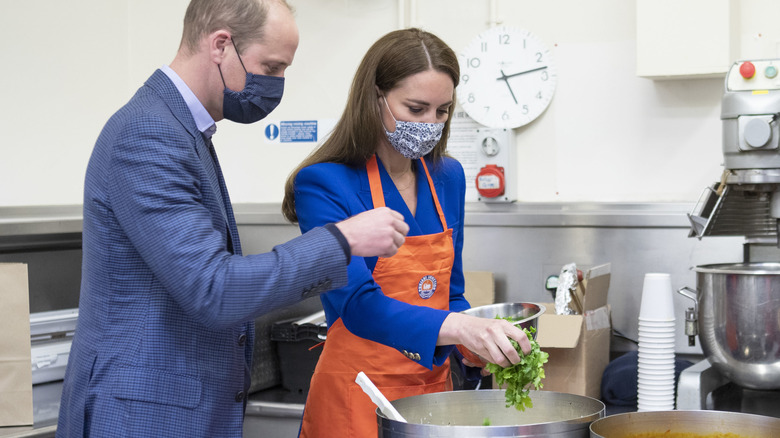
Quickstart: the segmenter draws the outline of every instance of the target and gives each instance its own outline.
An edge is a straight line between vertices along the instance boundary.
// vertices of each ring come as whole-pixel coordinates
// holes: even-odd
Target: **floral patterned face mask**
[[[389,113],[395,122],[395,132],[390,132],[385,129],[386,134],[391,145],[406,158],[413,159],[421,158],[431,152],[439,141],[445,124],[443,123],[430,123],[398,121],[392,113],[385,97],[383,96],[384,101]]]

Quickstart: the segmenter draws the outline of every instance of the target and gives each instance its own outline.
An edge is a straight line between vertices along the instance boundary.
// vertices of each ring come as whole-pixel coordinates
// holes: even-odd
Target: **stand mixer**
[[[743,263],[693,267],[697,274],[697,289],[683,288],[677,292],[694,301],[694,306],[687,309],[685,329],[691,346],[695,344],[695,336],[699,336],[706,359],[683,371],[678,384],[677,409],[714,409],[743,411],[780,417],[780,285],[780,168],[780,59],[735,61],[727,73],[722,104],[724,170],[720,181],[705,189],[693,210],[688,216],[691,226],[689,237],[722,236],[745,236]],[[731,405],[718,407],[717,394],[725,391]]]
[[[778,230],[780,224],[780,123],[780,59],[736,62],[728,72],[722,102],[724,172],[720,182],[705,190],[696,207],[688,216],[692,226],[690,237],[719,236],[746,236],[749,243],[778,245]]]

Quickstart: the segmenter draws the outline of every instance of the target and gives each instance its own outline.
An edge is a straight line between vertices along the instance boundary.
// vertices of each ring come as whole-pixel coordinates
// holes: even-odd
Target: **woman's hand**
[[[482,318],[458,313],[450,313],[444,321],[440,330],[437,345],[443,345],[460,344],[486,361],[497,364],[503,367],[507,367],[520,361],[520,356],[514,348],[508,338],[514,339],[520,346],[523,353],[528,354],[531,350],[530,342],[524,332],[519,328],[506,320]],[[474,364],[473,359],[468,360]]]
[[[461,361],[465,366],[475,368],[480,368],[480,372],[483,377],[488,375],[491,373],[486,368],[487,362],[483,359],[471,351],[461,344],[455,346],[462,357]]]

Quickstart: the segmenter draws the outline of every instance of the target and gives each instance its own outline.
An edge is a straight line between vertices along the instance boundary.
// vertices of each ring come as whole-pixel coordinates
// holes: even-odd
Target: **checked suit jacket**
[[[234,215],[220,169],[177,88],[160,69],[153,74],[128,103],[112,116],[99,135],[87,168],[84,193],[82,281],[79,308],[79,318],[64,382],[57,432],[57,437],[241,437],[246,393],[248,389],[254,333],[253,320],[262,314],[345,284],[347,259],[336,237],[325,228],[317,228],[266,253],[242,256]]]

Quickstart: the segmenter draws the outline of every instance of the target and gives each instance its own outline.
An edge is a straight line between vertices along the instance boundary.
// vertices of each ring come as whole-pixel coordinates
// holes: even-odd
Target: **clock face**
[[[459,56],[461,79],[457,89],[458,102],[471,118],[485,126],[497,128],[515,128],[528,124],[542,114],[551,101],[556,85],[556,71],[551,53],[537,37],[528,31],[512,27],[501,26],[491,28],[476,37]]]

